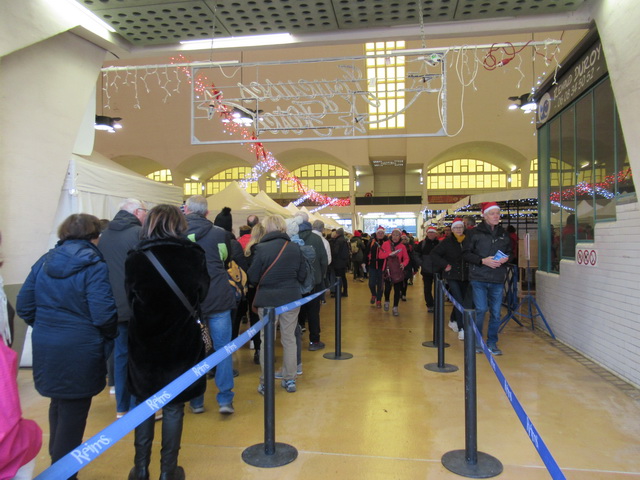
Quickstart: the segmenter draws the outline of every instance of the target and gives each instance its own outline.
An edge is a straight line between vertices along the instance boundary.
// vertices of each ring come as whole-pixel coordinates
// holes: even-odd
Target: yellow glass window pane
[[[400,128],[404,128],[405,126],[405,116],[403,115],[399,115],[397,118],[397,127]]]
[[[399,49],[404,49],[405,47],[405,41],[396,41],[396,48]]]

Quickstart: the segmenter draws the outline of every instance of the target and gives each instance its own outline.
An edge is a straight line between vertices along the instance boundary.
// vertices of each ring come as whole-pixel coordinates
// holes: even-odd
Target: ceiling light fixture
[[[100,115],[95,115],[95,121],[94,128],[97,130],[102,130],[114,133],[117,129],[121,129],[122,125],[118,122],[123,119],[120,117],[111,117]]]
[[[533,96],[529,93],[522,94],[524,95],[508,97],[509,100],[513,102],[508,108],[512,110],[520,109],[524,111],[524,113],[530,113],[537,109],[537,105],[533,99]]]
[[[99,35],[104,35],[104,29],[112,33],[116,33],[116,30],[110,25],[105,22],[90,10],[74,0],[49,0],[49,3],[55,4],[55,8],[64,15],[73,19],[81,25],[91,31]]]
[[[230,48],[247,47],[277,45],[293,43],[294,39],[290,33],[281,33],[277,34],[258,35],[248,36],[211,39],[181,41],[181,46],[180,50],[204,50]]]

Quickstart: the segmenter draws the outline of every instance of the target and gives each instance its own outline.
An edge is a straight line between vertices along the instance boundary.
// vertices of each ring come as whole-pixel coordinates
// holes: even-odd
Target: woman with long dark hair
[[[204,251],[195,243],[183,237],[187,224],[185,217],[176,206],[158,205],[149,211],[142,229],[142,240],[128,255],[125,265],[125,287],[133,315],[129,327],[128,387],[138,403],[143,402],[204,358],[205,350],[200,328],[191,312],[181,301],[148,257],[147,252],[153,254],[184,295],[195,311],[199,310],[200,301],[207,295],[209,282]],[[206,381],[204,376],[163,406],[161,462],[160,480],[184,480],[185,472],[178,464],[178,453],[180,448],[185,402],[205,393]],[[135,451],[134,466],[129,475],[129,480],[148,480],[155,419],[151,416],[135,430]]]

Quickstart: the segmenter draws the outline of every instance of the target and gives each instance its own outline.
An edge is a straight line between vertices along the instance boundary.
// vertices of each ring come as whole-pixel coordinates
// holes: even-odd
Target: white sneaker
[[[464,331],[462,328],[460,331],[459,329],[458,335],[458,339],[460,340],[464,340]]]
[[[457,323],[453,321],[449,321],[448,325],[450,329],[454,331],[454,332],[458,332],[458,328]]]
[[[110,395],[115,395],[115,386],[111,386],[109,390]]]

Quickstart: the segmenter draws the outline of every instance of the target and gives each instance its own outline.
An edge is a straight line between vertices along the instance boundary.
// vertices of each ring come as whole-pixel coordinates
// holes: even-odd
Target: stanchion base
[[[268,456],[265,452],[265,444],[263,443],[254,445],[247,448],[242,452],[242,458],[244,462],[250,465],[263,468],[272,468],[282,466],[292,462],[298,457],[298,452],[296,448],[290,445],[276,442],[274,454]]]
[[[441,460],[443,465],[452,472],[464,477],[473,478],[489,478],[494,477],[502,473],[503,469],[502,463],[494,457],[488,454],[481,452],[477,452],[477,464],[468,464],[466,460],[466,450],[456,450],[445,453]]]
[[[422,343],[422,346],[430,348],[438,348],[438,344],[432,341],[426,341]],[[450,344],[446,343],[444,343],[444,347],[446,348],[450,346]]]
[[[353,355],[349,353],[343,352],[338,356],[337,356],[335,352],[328,352],[323,355],[324,358],[335,360],[344,360],[353,358]]]
[[[426,364],[425,363],[424,368],[430,371],[444,373],[449,373],[454,372],[460,370],[457,366],[445,363],[443,367],[441,368],[439,367],[437,363],[429,363],[431,364]]]

